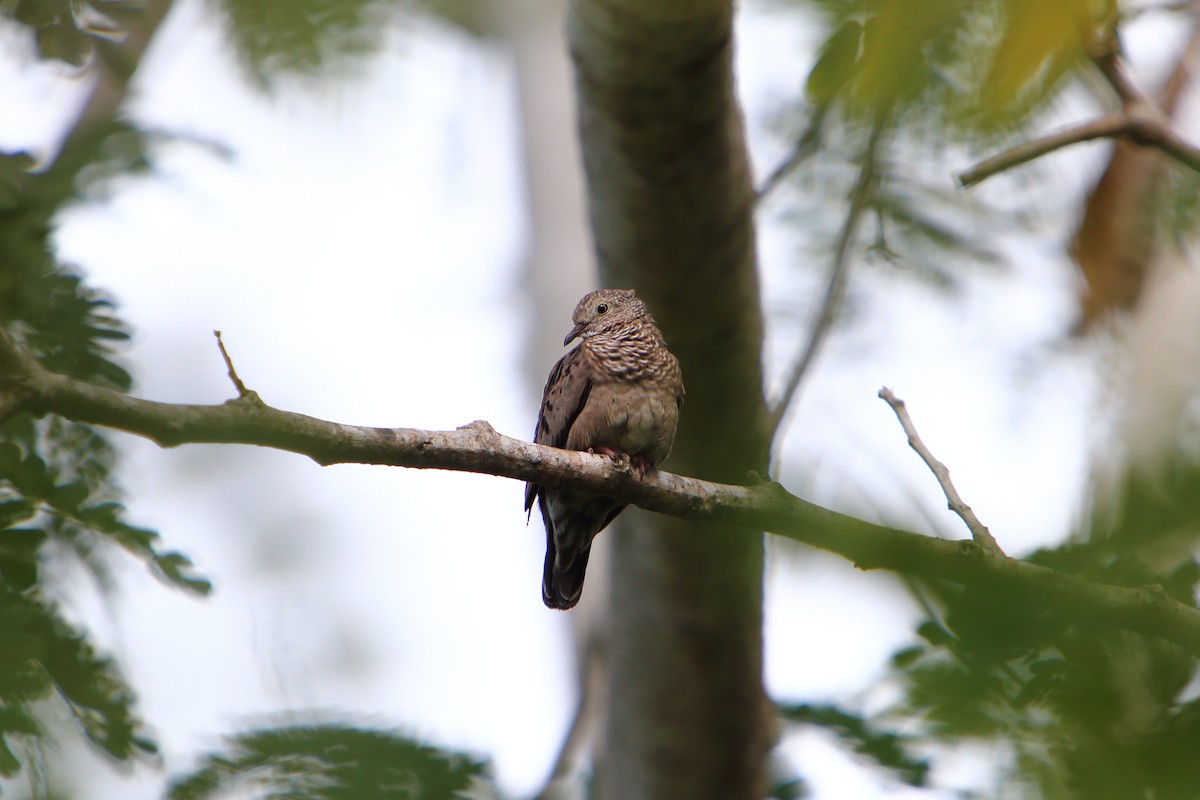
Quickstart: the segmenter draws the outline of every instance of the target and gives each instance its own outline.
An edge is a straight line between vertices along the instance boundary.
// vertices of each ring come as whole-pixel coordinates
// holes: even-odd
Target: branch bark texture
[[[676,444],[667,467],[714,481],[741,482],[749,471],[765,473],[769,441],[761,376],[762,325],[752,218],[755,198],[732,76],[732,4],[727,0],[572,0],[567,29],[575,67],[580,134],[592,228],[603,284],[634,287],[650,306],[683,370],[687,393]],[[769,746],[762,679],[762,542],[708,516],[703,524],[631,514],[613,534],[609,661],[612,676],[600,796],[622,800],[651,800],[668,797],[757,800],[763,796],[765,757]]]

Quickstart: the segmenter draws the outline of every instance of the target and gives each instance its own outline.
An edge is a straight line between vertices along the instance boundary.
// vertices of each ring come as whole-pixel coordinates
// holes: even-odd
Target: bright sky
[[[173,14],[144,67],[131,113],[145,126],[212,140],[232,149],[232,162],[185,142],[157,149],[158,175],[119,182],[111,199],[66,214],[57,238],[63,258],[83,264],[93,284],[110,290],[137,333],[129,353],[140,395],[166,401],[221,402],[232,394],[211,330],[219,328],[244,381],[272,405],[347,423],[449,429],[482,417],[507,434],[527,436],[535,413],[518,372],[529,304],[519,288],[524,231],[512,69],[503,52],[428,24],[405,25],[360,80],[267,99],[246,89],[201,3],[187,0]],[[346,466],[323,469],[292,455],[248,448],[191,446],[170,451],[121,435],[131,517],[193,557],[218,590],[204,602],[159,587],[137,564],[123,564],[120,591],[107,605],[85,584],[73,587],[74,613],[94,626],[127,666],[173,775],[241,726],[313,708],[403,730],[493,757],[501,786],[518,795],[541,785],[573,707],[568,619],[540,604],[542,532],[523,521],[520,484],[490,477]],[[1083,482],[1091,388],[1085,355],[1055,346],[1069,314],[1070,284],[1058,250],[1022,244],[1009,272],[979,275],[954,302],[885,269],[871,272],[878,295],[852,297],[861,323],[831,342],[792,420],[781,479],[796,492],[836,508],[873,508],[916,529],[963,535],[877,390],[886,383],[905,399],[928,445],[951,467],[960,491],[1009,551],[1024,552],[1067,531]],[[885,702],[888,689],[865,693],[892,651],[910,639],[912,611],[886,575],[858,573],[841,559],[773,545],[767,611],[767,681],[781,699]],[[742,14],[739,74],[756,161],[765,171],[785,150],[768,125],[802,80],[811,44],[792,18],[752,8]],[[809,294],[825,270],[791,239],[783,203],[766,209],[762,234],[771,373],[780,374],[803,334]],[[0,52],[13,79],[0,82],[0,104],[26,111],[0,118],[0,147],[37,147],[53,140],[80,96],[63,69],[26,67],[20,40],[3,31]],[[862,775],[823,736],[805,734],[789,748],[822,798],[904,797],[907,792]],[[91,768],[81,797],[156,798],[164,778],[146,769],[130,777]],[[1103,149],[1082,147],[1054,167],[1065,175],[1096,163]],[[944,776],[954,786],[978,780],[978,760],[967,754]]]

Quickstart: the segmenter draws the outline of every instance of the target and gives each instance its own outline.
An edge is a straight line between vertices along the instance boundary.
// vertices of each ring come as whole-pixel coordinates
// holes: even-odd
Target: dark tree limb
[[[56,414],[72,420],[115,428],[146,437],[166,447],[192,443],[235,443],[264,446],[305,455],[320,464],[359,463],[474,472],[587,491],[626,500],[648,510],[686,520],[721,523],[730,536],[755,536],[762,530],[844,556],[862,569],[882,569],[989,589],[1013,603],[1029,603],[1056,610],[1067,621],[1120,628],[1170,640],[1200,658],[1200,611],[1173,599],[1158,585],[1129,588],[1106,584],[990,552],[971,541],[948,541],[877,525],[819,507],[793,495],[774,482],[745,486],[716,483],[659,471],[640,477],[606,457],[545,447],[499,434],[486,422],[476,421],[451,432],[351,426],[272,408],[261,402],[237,398],[220,405],[180,405],[139,399],[50,372],[36,364],[9,335],[0,330],[0,408],[16,413]]]

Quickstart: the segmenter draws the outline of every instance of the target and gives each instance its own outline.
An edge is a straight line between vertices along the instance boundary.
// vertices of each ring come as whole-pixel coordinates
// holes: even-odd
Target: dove
[[[584,296],[572,312],[572,328],[564,340],[565,347],[578,338],[581,342],[554,365],[545,386],[534,435],[535,443],[566,449],[602,454],[615,458],[626,456],[640,477],[657,467],[671,451],[685,394],[681,369],[645,305],[628,289],[600,289]],[[546,607],[565,610],[574,607],[580,599],[592,541],[625,507],[625,503],[585,493],[544,487],[532,482],[526,485],[525,509],[529,515],[536,501],[546,527],[546,544],[542,593]]]

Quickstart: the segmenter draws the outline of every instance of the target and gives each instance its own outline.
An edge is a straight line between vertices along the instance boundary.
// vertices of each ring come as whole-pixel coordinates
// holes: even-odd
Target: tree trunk
[[[767,448],[761,369],[762,323],[756,272],[751,174],[732,82],[732,7],[722,0],[697,0],[645,3],[640,0],[573,0],[567,27],[575,63],[581,140],[588,185],[589,210],[604,284],[635,287],[651,308],[683,367],[687,395],[675,450],[666,466],[673,471],[726,482],[744,482],[749,471],[765,472]],[[689,524],[632,511],[627,524],[613,532],[610,700],[601,796],[631,800],[672,797],[760,800],[764,793],[764,765],[768,742],[761,672],[762,539],[710,525]]]

